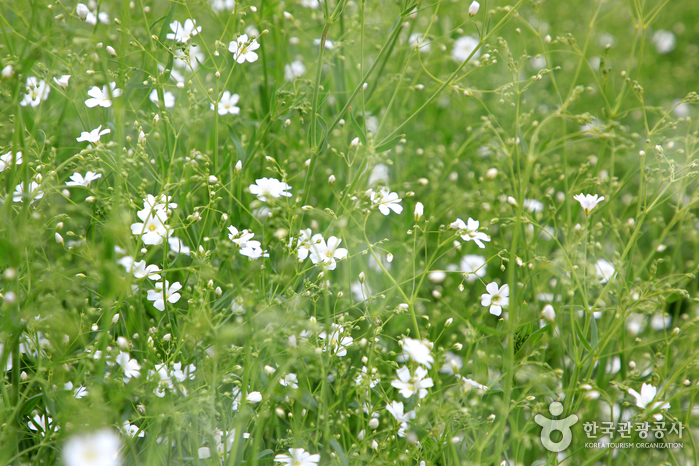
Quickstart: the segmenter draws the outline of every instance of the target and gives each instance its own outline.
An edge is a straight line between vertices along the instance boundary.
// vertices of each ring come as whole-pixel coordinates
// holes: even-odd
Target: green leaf
[[[258,460],[264,457],[274,454],[274,451],[270,449],[266,449],[261,452],[260,453],[257,457]]]
[[[381,143],[380,145],[375,147],[375,151],[378,153],[386,151],[391,149],[397,145],[400,141],[402,139],[406,136],[404,135],[400,135],[386,142]]]
[[[577,324],[575,327],[576,333],[579,339],[583,344],[588,351],[591,351],[592,349],[590,345],[587,341],[580,328]]]
[[[160,32],[158,36],[160,42],[163,42],[167,33],[169,25],[174,15],[177,3],[173,2],[169,12],[161,28]]]
[[[590,341],[591,345],[594,349],[598,344],[598,329],[596,324],[596,320],[593,315],[592,317],[591,315],[591,334]]]
[[[356,120],[353,113],[350,110],[350,119],[355,132],[363,145],[366,146],[366,137],[362,129]]]

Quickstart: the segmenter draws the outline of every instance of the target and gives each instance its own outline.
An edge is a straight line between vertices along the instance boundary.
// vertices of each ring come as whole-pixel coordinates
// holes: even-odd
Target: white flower
[[[424,213],[424,207],[422,203],[421,202],[417,202],[415,206],[414,213],[414,220],[417,222],[421,219]]]
[[[36,413],[28,424],[29,429],[35,432],[39,432],[43,436],[52,428],[56,431],[60,430],[59,426],[55,426],[52,417],[40,415]]]
[[[604,196],[600,197],[596,194],[594,196],[589,194],[585,195],[581,193],[582,194],[575,195],[574,199],[578,201],[583,209],[588,216],[594,208],[601,202],[605,200]]]
[[[653,402],[657,393],[657,388],[649,384],[643,383],[642,385],[640,394],[632,389],[628,389],[628,393],[632,395],[636,400],[636,405],[640,408],[653,410],[658,409],[665,410],[671,407],[670,403],[659,401]],[[657,422],[663,419],[663,415],[658,413],[653,415]]]
[[[464,389],[466,390],[470,390],[471,388],[475,388],[479,390],[486,391],[490,388],[477,382],[469,378],[464,377],[458,374],[455,374],[456,377],[461,380],[464,384]]]
[[[341,336],[344,332],[344,328],[341,326],[333,323],[331,326],[332,330],[329,337],[325,330],[318,335],[320,339],[327,340],[324,350],[330,349],[336,356],[341,357],[347,355],[347,348],[353,344],[353,338],[350,336]]]
[[[43,101],[48,99],[51,90],[44,80],[40,80],[36,77],[31,76],[27,78],[26,87],[26,93],[23,99],[20,103],[21,106],[25,106],[29,105],[32,107],[36,107]]]
[[[606,283],[616,275],[616,271],[613,265],[604,259],[600,259],[595,262],[595,267],[597,274],[598,280],[602,283]]]
[[[235,115],[239,114],[240,108],[235,105],[239,100],[239,94],[232,94],[228,91],[224,91],[219,100],[218,107],[218,114],[223,116],[228,114]],[[213,111],[215,110],[216,106],[212,103],[209,108]]]
[[[423,33],[416,32],[409,36],[408,43],[411,49],[418,48],[421,53],[427,53],[431,51],[430,40],[426,39]]]
[[[504,284],[499,288],[495,282],[491,282],[486,287],[487,293],[481,294],[481,302],[482,306],[489,307],[489,313],[499,317],[502,313],[502,308],[509,306],[509,288],[508,284]]]
[[[542,310],[541,314],[544,319],[550,322],[554,322],[556,314],[554,309],[552,305],[550,304],[546,304]]]
[[[254,233],[246,229],[239,231],[235,226],[228,226],[229,234],[229,239],[239,247],[240,254],[251,258],[252,259],[256,259],[262,257],[268,257],[268,252],[261,250],[261,242],[251,239],[254,237]]]
[[[258,391],[254,391],[247,394],[246,399],[247,402],[253,404],[260,402],[263,398],[261,393]]]
[[[297,239],[297,256],[300,262],[306,259],[310,252],[312,245],[312,232],[310,228],[309,229],[301,230],[299,231],[299,235]],[[289,248],[293,247],[293,242],[294,238],[292,237],[289,244]]]
[[[156,264],[147,265],[145,259],[138,262],[134,262],[131,268],[126,271],[132,273],[136,279],[141,279],[147,277],[151,280],[158,280],[162,277],[156,272],[162,271]]]
[[[386,408],[393,416],[400,426],[399,430],[397,434],[400,437],[405,437],[409,422],[417,416],[414,410],[409,411],[406,413],[404,413],[404,406],[402,402],[397,401],[393,401],[387,404]]]
[[[81,132],[81,135],[75,139],[79,142],[83,142],[86,141],[92,143],[98,143],[102,135],[108,134],[112,131],[109,128],[102,130],[102,124],[95,129],[89,132]]]
[[[181,295],[177,292],[182,289],[182,285],[178,282],[174,282],[171,286],[168,281],[163,282],[157,282],[155,285],[156,290],[148,290],[147,297],[148,300],[153,302],[154,307],[163,312],[165,308],[165,300],[173,304],[178,302],[181,297]]]
[[[404,355],[419,364],[425,366],[429,369],[431,369],[434,358],[431,354],[431,350],[429,346],[422,341],[406,337],[401,342]]]
[[[110,82],[109,85],[104,85],[102,89],[94,85],[88,92],[88,96],[92,97],[84,102],[88,108],[92,108],[99,106],[106,108],[111,107],[112,103],[111,98],[119,97],[122,93],[122,89],[116,89],[116,82]]]
[[[317,9],[320,5],[319,0],[301,0],[300,3],[302,7],[313,9]]]
[[[463,366],[463,358],[457,354],[456,354],[451,351],[446,351],[445,358],[443,366],[439,370],[440,373],[451,374],[456,374]]]
[[[233,53],[235,59],[240,65],[246,61],[251,63],[256,61],[258,59],[258,55],[253,51],[259,49],[260,45],[255,38],[250,39],[247,34],[243,34],[234,41],[231,41],[228,48],[229,52]]]
[[[544,204],[539,201],[535,199],[525,199],[523,203],[523,207],[527,210],[532,213],[537,213],[543,211],[544,207]]]
[[[471,36],[464,36],[455,41],[451,54],[453,59],[459,62],[463,62],[468,59],[472,52],[471,62],[477,60],[480,55],[480,49],[473,53],[479,44],[479,40]]]
[[[656,50],[659,54],[666,54],[672,51],[676,48],[676,38],[673,32],[663,30],[657,30],[652,37],[652,41],[655,46]]]
[[[288,450],[291,455],[282,454],[276,455],[274,459],[275,462],[282,463],[291,466],[317,466],[320,459],[320,454],[311,454],[303,449],[301,448],[291,448]]]
[[[103,429],[92,433],[88,433],[71,437],[65,444],[63,448],[63,461],[66,466],[119,466],[121,463],[120,453],[121,445],[121,440],[114,430],[110,429]]]
[[[379,211],[385,216],[389,215],[391,210],[397,214],[402,213],[403,207],[400,203],[402,201],[396,192],[390,192],[389,188],[384,186],[378,192],[368,189],[366,193],[374,204],[378,206]]]
[[[336,260],[340,260],[345,259],[348,255],[347,249],[338,247],[342,240],[333,236],[329,237],[326,243],[321,234],[313,235],[311,242],[311,247],[310,258],[313,264],[320,264],[330,270],[335,270],[336,266]]]
[[[457,230],[457,234],[460,235],[463,241],[473,241],[481,249],[485,247],[482,241],[488,242],[491,240],[489,236],[484,233],[478,231],[480,222],[469,218],[467,224],[459,218],[449,226],[451,228]]]
[[[168,239],[168,243],[171,250],[172,251],[179,254],[190,255],[191,249],[183,243],[183,241],[179,237],[170,236]]]
[[[291,186],[283,182],[273,178],[267,178],[256,179],[256,184],[251,184],[249,187],[250,193],[256,195],[259,200],[269,203],[273,198],[286,197],[290,197],[293,195],[286,190],[291,190]]]
[[[71,75],[63,75],[59,77],[61,78],[54,77],[53,79],[56,84],[62,88],[65,89],[68,87],[70,78],[71,78]]]
[[[66,186],[81,186],[86,187],[93,181],[97,179],[101,178],[102,175],[89,171],[88,170],[84,176],[77,172],[70,177],[71,181],[66,182]]]
[[[186,19],[183,26],[180,22],[176,20],[169,25],[172,32],[167,34],[166,38],[170,40],[176,40],[177,42],[184,43],[188,42],[191,38],[197,35],[202,30],[201,26],[196,27],[196,20]]]
[[[14,74],[14,69],[12,65],[6,65],[2,70],[0,73],[2,78],[3,79],[7,79],[11,78]]]
[[[373,167],[372,171],[369,178],[368,183],[371,186],[375,184],[382,185],[387,185],[389,182],[389,168],[386,164],[380,163]],[[356,138],[358,143],[358,138]]]
[[[302,61],[296,60],[284,66],[284,72],[286,81],[292,81],[297,78],[302,77],[306,72],[306,68]]]
[[[23,163],[22,155],[22,151],[18,151],[13,155],[11,150],[5,154],[0,155],[0,173],[6,170],[9,166],[13,165],[13,159],[14,161],[14,165],[19,165]]]
[[[487,268],[487,262],[484,256],[478,255],[465,255],[460,262],[460,267],[461,271],[467,274],[466,282],[472,283],[485,276]]]
[[[131,359],[129,352],[120,352],[116,359],[116,363],[120,365],[124,373],[124,382],[127,383],[129,382],[131,378],[137,378],[141,375],[140,371],[141,367],[135,359]]]
[[[82,3],[78,3],[76,7],[76,12],[81,20],[85,21],[87,17],[90,12],[89,8],[84,4]]]
[[[285,376],[285,377],[280,379],[279,381],[282,386],[288,386],[295,390],[298,389],[298,381],[297,377],[295,373],[290,373]]]
[[[165,211],[155,210],[155,214],[151,216],[149,211],[147,218],[141,218],[144,223],[132,223],[131,228],[132,234],[136,236],[140,236],[144,244],[149,245],[157,245],[162,244],[164,239],[168,236],[169,231],[167,226],[165,225],[166,215]],[[140,215],[145,211],[139,211],[138,214]]]
[[[428,377],[426,379],[427,370],[422,367],[416,368],[414,376],[411,376],[411,373],[407,366],[403,366],[397,370],[398,379],[394,379],[391,383],[392,386],[398,389],[401,395],[405,398],[410,398],[413,394],[417,394],[420,399],[424,398],[428,393],[427,388],[434,386],[432,379]]]
[[[29,182],[29,189],[25,193],[24,186],[24,182],[20,182],[16,187],[13,196],[13,202],[23,202],[24,198],[29,198],[33,204],[34,200],[43,198],[44,193],[39,189],[39,185],[36,181]]]
[[[173,364],[173,369],[171,373],[172,378],[173,378],[180,382],[184,382],[186,380],[194,380],[194,373],[196,370],[196,366],[193,364],[185,365],[184,368],[181,362],[177,362]]]
[[[468,12],[470,16],[474,16],[478,13],[480,6],[479,2],[475,1],[473,1],[469,7]]]
[[[213,11],[219,12],[227,10],[234,10],[235,6],[235,0],[211,0],[211,7]]]
[[[141,437],[145,437],[145,432],[141,430],[139,433],[139,427],[135,425],[130,424],[129,420],[125,420],[119,429],[123,435],[131,438],[135,438],[136,436]]]
[[[163,96],[165,104],[165,108],[173,108],[175,104],[175,98],[173,94],[168,91],[164,91]],[[150,101],[160,107],[161,104],[159,98],[158,91],[157,89],[153,89],[149,96]]]

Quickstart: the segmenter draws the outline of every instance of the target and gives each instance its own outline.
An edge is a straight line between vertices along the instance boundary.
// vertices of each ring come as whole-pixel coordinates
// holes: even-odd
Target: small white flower
[[[141,374],[140,371],[141,367],[135,359],[131,359],[129,352],[120,352],[116,359],[116,363],[120,365],[124,373],[124,382],[127,383],[133,378],[139,378]]]
[[[256,259],[263,256],[267,258],[267,253],[261,249],[261,244],[259,241],[253,240],[255,234],[251,231],[246,229],[239,231],[235,226],[228,226],[229,234],[229,239],[239,247],[240,254],[251,258]]]
[[[309,229],[301,230],[299,231],[299,235],[297,239],[297,256],[300,262],[306,259],[310,252],[312,245],[312,232],[310,228]],[[293,242],[294,238],[292,237],[289,244],[289,248],[293,247]]]
[[[71,78],[71,75],[63,75],[59,77],[61,78],[54,77],[53,79],[56,84],[62,88],[65,89],[68,87],[70,78]]]
[[[102,89],[94,85],[88,92],[88,96],[92,97],[84,102],[88,108],[92,108],[99,106],[106,108],[111,107],[112,103],[111,98],[119,97],[122,93],[123,90],[116,88],[116,82],[110,82],[109,85],[104,85]]]
[[[32,419],[28,424],[29,429],[35,432],[39,432],[43,436],[51,429],[57,431],[61,429],[54,424],[52,417],[35,414]]]
[[[181,295],[177,292],[182,289],[182,285],[178,282],[174,282],[171,286],[168,281],[163,282],[157,282],[155,285],[156,290],[148,290],[147,297],[148,300],[153,302],[154,307],[163,312],[165,308],[165,300],[173,304],[178,302],[181,297]]]
[[[246,397],[246,401],[251,404],[254,404],[259,402],[263,400],[262,394],[258,391],[253,391],[249,393],[248,393]]]
[[[131,438],[135,438],[136,436],[141,437],[145,437],[145,432],[141,430],[139,433],[139,427],[135,425],[130,424],[129,420],[125,420],[119,428],[123,435]]]
[[[162,244],[164,239],[168,237],[169,231],[168,227],[165,225],[166,213],[159,210],[154,210],[155,215],[150,215],[141,223],[132,223],[131,228],[132,234],[136,236],[140,236],[144,244],[149,245],[157,245]]]
[[[222,116],[227,114],[236,115],[240,113],[240,108],[236,106],[239,100],[239,94],[232,94],[228,91],[224,91],[221,97],[218,104],[218,114]],[[209,108],[213,111],[216,109],[215,105],[212,103]]]
[[[410,35],[408,39],[408,43],[411,49],[418,48],[421,53],[429,53],[431,50],[431,44],[430,46],[431,41],[425,38],[424,34],[417,32]]]
[[[251,63],[256,61],[258,58],[258,54],[253,51],[259,49],[260,45],[255,38],[250,39],[247,34],[243,34],[235,40],[230,42],[228,50],[234,55],[234,59],[240,64],[244,63],[247,61]]]
[[[70,177],[71,181],[66,182],[66,186],[79,186],[86,187],[93,181],[97,179],[101,178],[102,175],[89,171],[88,170],[84,176],[77,172]]]
[[[39,80],[37,77],[31,76],[27,78],[26,85],[26,93],[23,99],[20,103],[21,106],[27,106],[36,107],[43,101],[47,100],[49,96],[51,88],[46,83],[44,80]]]
[[[343,336],[344,330],[342,326],[332,323],[332,330],[329,336],[325,331],[322,332],[318,335],[320,339],[327,340],[325,350],[330,349],[332,353],[340,357],[347,355],[347,348],[353,344],[353,338],[350,336]]]
[[[90,12],[89,8],[84,4],[82,3],[78,3],[76,7],[76,12],[80,19],[84,21],[85,21],[87,17]]]
[[[487,263],[485,257],[480,255],[466,255],[461,259],[460,266],[461,271],[467,274],[466,282],[472,283],[485,276],[487,268]]]
[[[249,186],[249,189],[252,194],[256,195],[259,200],[269,203],[275,198],[284,197],[290,197],[293,195],[287,190],[291,190],[291,186],[286,183],[273,178],[267,178],[256,179],[256,183]]]
[[[180,238],[172,236],[168,237],[168,243],[171,250],[172,251],[179,254],[190,255],[191,251],[190,247],[186,246]]]
[[[596,194],[594,196],[589,194],[585,195],[581,193],[582,194],[575,195],[574,199],[579,202],[581,206],[588,216],[594,208],[601,202],[605,200],[604,196],[600,197]]]
[[[295,373],[290,373],[285,376],[285,377],[280,379],[279,381],[282,386],[287,386],[295,390],[298,389],[298,381],[297,377]]]
[[[475,1],[473,1],[469,7],[468,12],[470,16],[474,16],[478,13],[480,6],[479,2]]]
[[[464,36],[455,41],[451,54],[453,59],[459,62],[463,62],[468,59],[472,52],[471,62],[477,60],[480,55],[480,49],[473,53],[479,44],[479,40],[471,36]]]
[[[615,268],[611,263],[604,259],[600,259],[595,262],[595,267],[597,274],[598,280],[602,283],[606,283],[615,276],[616,272]]]
[[[495,282],[491,282],[486,287],[487,293],[481,294],[481,304],[485,307],[489,307],[489,313],[499,317],[502,313],[502,308],[509,306],[509,285],[505,284],[498,288],[498,286]]]
[[[213,11],[219,12],[227,10],[235,10],[235,0],[211,0],[211,7]]]
[[[147,277],[151,280],[158,280],[162,277],[156,272],[160,272],[161,270],[157,265],[153,264],[147,265],[145,259],[138,262],[134,262],[131,268],[127,272],[133,273],[135,278],[140,279]]]
[[[422,203],[421,202],[417,202],[415,206],[414,213],[414,220],[417,222],[421,219],[424,213],[424,207]]]
[[[38,183],[34,181],[29,183],[28,191],[25,191],[24,186],[24,182],[20,182],[16,187],[13,196],[13,202],[23,202],[24,198],[29,198],[32,204],[35,200],[43,198],[44,192],[38,189],[40,187]]]
[[[2,70],[0,73],[2,79],[10,79],[14,74],[14,67],[11,65],[6,65]]]
[[[86,141],[94,144],[99,142],[102,135],[111,133],[111,129],[107,128],[102,131],[102,124],[95,129],[89,132],[81,132],[81,135],[75,139],[79,142],[83,142]]]
[[[287,64],[284,68],[285,78],[286,81],[293,81],[294,79],[302,77],[306,72],[306,68],[302,61],[296,60],[291,63]]]
[[[319,0],[301,0],[300,2],[301,6],[306,8],[313,9],[317,9],[320,5]]]
[[[23,161],[22,156],[22,152],[18,151],[13,155],[11,150],[5,154],[0,155],[0,173],[6,170],[9,166],[13,165],[13,160],[15,165],[21,165]]]
[[[404,406],[402,402],[396,401],[392,401],[391,403],[387,403],[386,409],[393,416],[395,420],[399,423],[400,427],[397,434],[400,437],[406,437],[406,431],[409,426],[409,422],[415,418],[416,414],[414,410],[409,411],[404,413]]]
[[[347,249],[338,247],[342,240],[334,236],[329,237],[327,243],[320,233],[312,237],[310,249],[310,258],[313,264],[320,264],[330,270],[335,270],[337,260],[345,259],[348,255]]]
[[[434,385],[432,379],[428,377],[426,379],[427,370],[422,367],[417,367],[413,376],[407,366],[403,366],[397,370],[398,379],[394,379],[391,383],[392,386],[398,389],[400,394],[405,398],[410,398],[413,394],[417,394],[419,399],[421,399],[427,396],[428,390],[426,390]]]
[[[554,322],[556,316],[555,311],[552,305],[550,304],[546,304],[542,310],[541,314],[544,319],[550,322]]]
[[[366,193],[370,198],[374,205],[378,205],[379,211],[385,216],[389,215],[390,211],[392,211],[398,214],[402,213],[403,207],[400,203],[402,201],[396,192],[390,192],[389,188],[384,186],[378,192],[368,189]]]
[[[164,91],[163,96],[165,105],[165,108],[173,108],[175,104],[175,98],[173,94],[168,91]],[[150,101],[159,107],[161,104],[159,98],[158,91],[157,89],[153,89],[149,96]]]
[[[401,341],[403,352],[403,354],[413,361],[430,369],[432,368],[432,363],[434,362],[434,358],[431,354],[431,350],[429,346],[422,341],[406,337]]]
[[[475,388],[479,390],[486,391],[490,388],[477,382],[469,378],[464,377],[458,374],[455,374],[456,377],[461,380],[464,384],[464,388],[465,390],[469,390],[473,388]]]
[[[460,235],[463,241],[473,241],[481,249],[485,247],[482,241],[488,242],[491,240],[489,236],[484,233],[478,231],[480,225],[478,221],[469,218],[467,223],[466,223],[458,217],[450,226],[450,228],[457,230],[457,234]]]
[[[544,204],[539,201],[535,199],[525,199],[523,203],[523,207],[527,210],[532,213],[535,213],[542,212],[544,208]]]
[[[196,26],[196,20],[191,19],[187,19],[183,25],[178,21],[176,20],[169,24],[172,33],[167,33],[166,38],[170,40],[176,40],[177,42],[184,43],[188,42],[188,41],[202,31],[202,26]]]
[[[676,47],[676,39],[675,34],[671,32],[666,30],[657,30],[652,37],[652,41],[655,46],[656,50],[659,54],[666,54],[673,51]]]
[[[665,410],[671,407],[670,403],[659,401],[652,401],[655,399],[657,392],[657,388],[649,384],[643,383],[642,385],[640,394],[633,389],[628,389],[628,393],[632,395],[636,400],[636,404],[639,408],[644,409],[656,410],[657,409]],[[663,415],[658,413],[653,415],[657,422],[663,419]]]
[[[121,447],[121,440],[115,431],[111,429],[103,429],[92,433],[88,433],[71,437],[63,447],[63,461],[66,466],[119,466],[121,463],[120,453]]]
[[[284,464],[290,466],[317,466],[320,459],[320,454],[311,454],[303,449],[301,448],[289,448],[289,455],[283,454],[276,455],[274,459],[275,462]]]

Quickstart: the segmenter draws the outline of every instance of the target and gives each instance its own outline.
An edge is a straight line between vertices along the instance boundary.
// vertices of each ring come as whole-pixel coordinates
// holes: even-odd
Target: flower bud
[[[89,13],[89,9],[88,8],[85,4],[81,3],[79,3],[76,7],[76,12],[80,18],[80,19],[84,21],[87,17]]]
[[[424,213],[424,207],[422,203],[421,202],[417,202],[415,206],[414,213],[414,221],[419,222],[422,217]]]
[[[64,240],[62,236],[57,232],[55,234],[55,238],[56,242],[60,245],[64,245]]]
[[[469,7],[468,12],[471,17],[476,15],[478,13],[480,6],[479,2],[475,1],[473,1]]]
[[[556,316],[555,311],[552,305],[548,304],[546,305],[545,305],[541,313],[543,318],[549,322],[553,322]]]
[[[115,49],[111,46],[107,46],[106,49],[106,50],[110,56],[116,57],[117,54]]]
[[[235,174],[239,174],[242,170],[242,161],[240,160],[238,160],[235,166]]]

